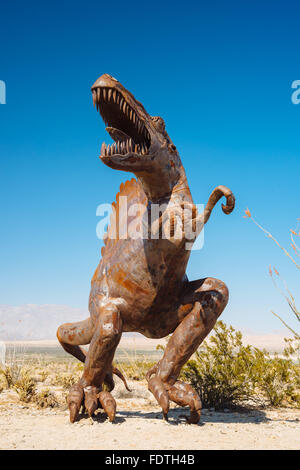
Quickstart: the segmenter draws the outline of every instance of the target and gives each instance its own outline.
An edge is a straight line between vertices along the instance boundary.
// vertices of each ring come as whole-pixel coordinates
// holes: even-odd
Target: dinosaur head
[[[105,122],[107,131],[115,142],[111,145],[102,144],[100,158],[105,164],[114,169],[133,172],[141,182],[148,197],[152,199],[156,199],[169,195],[180,177],[182,166],[177,150],[166,132],[163,118],[150,116],[140,102],[114,78],[105,73],[96,81],[92,87],[93,102]]]

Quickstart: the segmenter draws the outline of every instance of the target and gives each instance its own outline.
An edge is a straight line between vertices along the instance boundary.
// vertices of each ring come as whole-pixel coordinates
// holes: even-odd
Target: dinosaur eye
[[[152,119],[154,125],[157,130],[162,133],[165,131],[165,124],[163,119],[162,118],[158,116],[153,116]]]

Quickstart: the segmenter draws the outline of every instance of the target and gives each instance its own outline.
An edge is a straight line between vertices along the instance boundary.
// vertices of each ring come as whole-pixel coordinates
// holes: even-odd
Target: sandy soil
[[[229,412],[216,412],[212,410],[203,410],[201,425],[187,425],[181,416],[183,409],[174,407],[169,414],[169,424],[162,421],[160,410],[147,390],[145,384],[138,382],[130,382],[133,392],[129,395],[119,383],[113,393],[117,401],[118,408],[116,422],[112,424],[107,421],[105,414],[100,411],[92,420],[85,415],[73,425],[68,422],[68,411],[64,409],[50,409],[40,410],[31,405],[24,405],[19,402],[15,392],[9,391],[1,393],[0,408],[0,449],[126,449],[131,450],[146,449],[155,450],[182,449],[186,450],[199,449],[300,449],[300,410],[291,409],[257,410],[246,413]]]

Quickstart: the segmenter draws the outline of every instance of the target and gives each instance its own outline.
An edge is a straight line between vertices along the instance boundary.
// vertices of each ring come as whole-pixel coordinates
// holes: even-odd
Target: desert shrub
[[[20,377],[15,383],[13,387],[17,392],[21,401],[27,403],[32,400],[35,394],[36,390],[36,384],[34,380],[28,371],[23,370]]]
[[[38,372],[39,380],[42,382],[44,382],[47,378],[49,376],[49,372],[45,370],[41,370]]]
[[[79,380],[80,376],[79,374],[71,373],[67,372],[67,373],[56,374],[55,378],[53,382],[54,385],[58,385],[64,387],[62,388],[68,389],[73,385]]]
[[[232,408],[254,398],[254,384],[252,379],[253,359],[252,351],[250,346],[244,346],[242,342],[242,334],[234,330],[232,326],[228,327],[220,321],[215,326],[214,333],[209,342],[205,341],[195,354],[194,358],[187,363],[182,372],[182,378],[190,383],[197,391],[202,401],[203,407],[219,409]]]
[[[241,332],[237,331],[231,326],[227,327],[222,321],[218,321],[209,340],[204,341],[194,355],[183,368],[180,378],[190,383],[198,392],[204,408],[222,409],[227,408],[233,409],[238,406],[261,405],[277,406],[289,403],[296,406],[300,406],[300,362],[295,361],[295,354],[300,351],[299,340],[286,340],[288,345],[285,350],[283,359],[277,356],[272,357],[269,353],[250,346],[243,345]],[[160,344],[159,349],[165,349]]]
[[[12,388],[15,384],[21,377],[24,367],[24,348],[19,348],[15,347],[10,348],[6,351],[5,364],[0,364],[0,375],[2,379],[4,379],[5,384],[7,388]]]
[[[13,364],[11,365],[7,365],[3,367],[0,369],[0,373],[4,379],[6,383],[7,388],[10,388],[14,386],[16,382],[20,379],[22,371],[22,367],[18,364]]]
[[[294,363],[299,366],[300,366],[300,338],[296,336],[293,337],[295,338],[285,338],[286,346],[285,350],[284,351],[284,356],[288,358],[292,358]]]
[[[41,391],[35,395],[33,400],[36,405],[40,408],[45,408],[49,407],[51,408],[58,407],[59,403],[54,394],[47,388]]]
[[[300,405],[299,383],[297,379],[297,374],[299,378],[299,372],[293,363],[290,359],[284,359],[277,356],[270,358],[269,354],[260,351],[255,354],[260,357],[256,361],[256,366],[259,371],[259,378],[257,381],[257,388],[263,392],[269,404],[273,406],[278,406],[287,403],[298,405]]]
[[[69,363],[65,363],[58,365],[54,368],[52,368],[52,372],[49,379],[52,385],[60,386],[64,388],[64,389],[68,389],[77,382],[78,382],[82,374],[83,364],[79,363],[73,363],[67,362]],[[48,370],[50,372],[49,367]]]
[[[129,358],[127,362],[116,361],[116,365],[122,372],[125,376],[127,378],[138,381],[145,379],[145,376],[148,371],[155,363],[155,361],[151,361],[145,357],[133,358]]]

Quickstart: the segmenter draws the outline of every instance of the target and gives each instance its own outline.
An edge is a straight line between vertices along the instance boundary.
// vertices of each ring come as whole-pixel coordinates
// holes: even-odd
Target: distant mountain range
[[[74,308],[64,305],[42,305],[30,304],[15,306],[0,304],[0,340],[5,341],[30,340],[46,340],[56,338],[56,331],[59,325],[63,323],[83,320],[89,316],[88,310]]]
[[[0,304],[0,341],[29,341],[56,340],[56,333],[58,326],[64,323],[78,321],[88,318],[89,314],[88,310],[62,305],[45,304],[41,305],[34,304],[30,304],[15,306]],[[242,328],[243,340],[245,344],[251,344],[260,348],[265,348],[270,351],[282,351],[285,345],[283,338],[290,336],[287,330],[264,332],[253,331]],[[138,336],[139,347],[146,348],[155,342],[138,334],[130,333],[126,333],[125,337]]]

